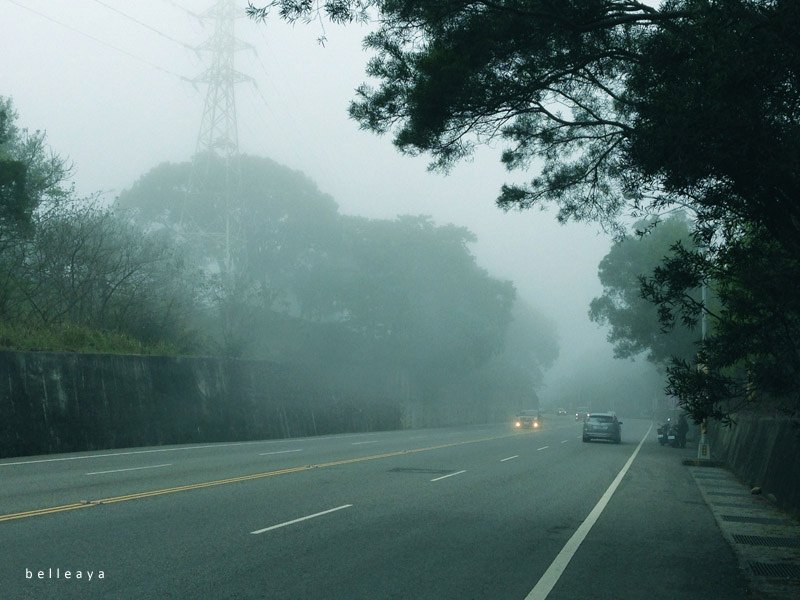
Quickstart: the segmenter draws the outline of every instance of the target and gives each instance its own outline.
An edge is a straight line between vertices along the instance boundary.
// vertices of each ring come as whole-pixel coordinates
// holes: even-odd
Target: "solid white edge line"
[[[263,453],[259,453],[259,456],[263,456],[279,454],[290,453],[299,452],[303,450],[301,449],[291,449],[293,450],[288,450],[278,451]]]
[[[366,441],[356,442],[351,443],[351,445],[358,445],[369,444],[378,443],[381,441],[379,440],[374,440],[370,441]]]
[[[500,460],[500,462],[504,462],[509,460],[514,459],[519,457],[519,455],[514,455]]]
[[[537,449],[537,451],[540,451],[548,448],[551,446],[547,445],[549,446],[545,446]]]
[[[86,475],[93,475],[114,473],[139,470],[156,468],[170,466],[173,464],[168,462],[167,464],[163,464],[147,466],[120,469],[95,472],[86,473]]]
[[[435,478],[430,480],[432,482],[438,481],[447,478],[461,474],[466,472],[466,470],[462,470],[450,474]]]
[[[201,449],[216,448],[244,445],[283,442],[288,440],[260,440],[253,441],[226,443],[170,448],[162,448],[146,450],[118,452],[55,458],[0,463],[0,467],[55,462],[69,461],[87,459],[133,455],[153,453],[158,453]]]
[[[289,521],[251,532],[251,534],[260,534],[272,530],[290,525],[327,514],[354,506],[351,504],[341,506],[317,513]]]
[[[583,541],[600,516],[635,459],[653,427],[652,422],[646,433],[626,463],[587,517],[568,541],[531,591],[524,600],[545,600],[556,584]]]

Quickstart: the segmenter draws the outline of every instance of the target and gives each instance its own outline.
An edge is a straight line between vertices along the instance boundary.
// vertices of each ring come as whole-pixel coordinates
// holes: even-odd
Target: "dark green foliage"
[[[444,169],[473,151],[475,144],[503,138],[509,142],[502,158],[509,168],[526,168],[533,159],[544,159],[544,169],[528,186],[506,186],[497,202],[505,208],[526,208],[550,199],[560,203],[560,218],[596,218],[611,226],[623,203],[620,180],[625,179],[622,150],[631,126],[621,109],[624,79],[631,64],[637,59],[636,39],[656,23],[682,18],[688,11],[668,10],[660,12],[637,2],[518,0],[494,2],[388,0],[369,3],[382,20],[380,28],[365,39],[365,46],[375,52],[366,72],[378,81],[378,86],[362,85],[349,112],[363,127],[381,133],[391,131],[398,149],[411,154],[428,153],[433,157],[432,167]],[[293,14],[312,16],[332,2],[309,3],[277,2],[279,6],[292,5]]]
[[[794,0],[669,0],[657,8],[644,3],[618,0],[504,0],[489,2],[459,0],[279,1],[267,3],[288,20],[329,14],[346,23],[368,5],[380,19],[380,27],[364,41],[374,54],[366,72],[379,83],[360,86],[350,111],[362,127],[381,133],[393,132],[395,144],[405,153],[430,153],[435,167],[444,168],[470,153],[476,143],[506,139],[503,161],[511,168],[526,168],[535,160],[543,160],[541,172],[526,186],[505,186],[498,202],[505,208],[525,208],[550,200],[560,206],[560,218],[594,219],[612,225],[623,208],[658,209],[680,202],[692,204],[703,227],[731,219],[758,221],[786,244],[800,238],[797,165],[800,160],[800,103],[798,99],[800,7]]]
[[[700,333],[695,323],[681,324],[676,327],[671,322],[665,333],[663,321],[659,319],[657,306],[642,297],[641,278],[652,276],[653,270],[660,266],[676,244],[681,243],[691,248],[690,224],[681,213],[658,223],[654,220],[639,222],[635,227],[641,235],[625,237],[615,243],[599,265],[598,274],[604,289],[603,295],[592,300],[589,313],[592,320],[610,327],[608,339],[614,346],[614,355],[619,358],[631,358],[646,351],[648,360],[663,368],[673,356],[688,360],[692,359],[698,348]],[[691,299],[698,302],[699,291],[695,282],[685,288],[693,292]]]
[[[800,244],[800,4],[788,1],[766,2],[723,0],[710,4],[701,19],[686,22],[679,28],[656,31],[643,46],[643,58],[633,70],[627,91],[637,110],[628,153],[647,185],[662,187],[665,203],[675,198],[688,198],[697,215],[696,237],[703,248],[702,252],[681,245],[643,287],[646,297],[658,304],[663,324],[697,323],[703,307],[686,292],[706,280],[719,300],[708,312],[711,333],[695,361],[676,360],[669,370],[668,387],[697,418],[711,416],[722,418],[741,405],[776,406],[796,415],[800,407],[800,290],[798,264]]]
[[[365,22],[368,18],[367,9],[376,4],[375,0],[273,0],[261,7],[257,7],[248,1],[247,14],[254,19],[265,20],[272,9],[276,9],[281,18],[291,22],[302,20],[307,22],[318,16],[324,15],[335,23],[349,23],[355,21]]]
[[[29,226],[34,210],[54,206],[69,196],[71,190],[67,182],[70,168],[65,160],[51,152],[45,147],[45,134],[39,131],[31,133],[26,129],[21,129],[16,125],[17,117],[11,99],[0,96],[0,230],[0,239],[11,229]]]
[[[3,220],[18,223],[24,221],[28,216],[28,198],[25,192],[27,171],[23,162],[12,160],[0,160],[0,208]]]
[[[718,304],[707,309],[710,334],[695,361],[675,360],[668,370],[668,387],[697,418],[725,416],[736,408],[755,405],[774,407],[796,415],[800,404],[800,261],[761,228],[754,228],[750,233],[719,248],[713,255],[677,248],[674,256],[655,272],[643,288],[644,295],[661,308],[662,323],[668,327],[678,318],[696,324],[702,309],[695,298],[687,297],[687,290],[693,288],[706,276],[711,280]]]
[[[30,203],[26,190],[26,181],[27,169],[25,164],[17,158],[13,147],[18,136],[18,132],[14,124],[16,117],[10,99],[0,98],[0,224],[7,226],[14,223],[19,223],[29,218]]]
[[[702,18],[685,21],[680,27],[659,29],[641,42],[641,58],[632,69],[625,98],[636,108],[631,111],[633,132],[626,150],[630,162],[640,171],[643,184],[660,187],[672,197],[689,198],[708,239],[710,228],[731,228],[746,223],[757,223],[795,252],[800,248],[800,36],[800,4],[793,1],[762,2],[738,0],[719,0],[706,6]]]

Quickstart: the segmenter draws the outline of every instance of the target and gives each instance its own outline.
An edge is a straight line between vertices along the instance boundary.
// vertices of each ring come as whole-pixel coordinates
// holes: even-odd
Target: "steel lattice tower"
[[[251,47],[236,38],[234,28],[237,12],[235,0],[219,0],[199,17],[214,23],[214,34],[196,50],[210,56],[209,65],[193,82],[207,85],[201,124],[197,142],[188,202],[203,195],[210,196],[209,205],[213,214],[202,219],[192,217],[194,207],[185,205],[181,217],[182,226],[187,233],[194,233],[218,240],[216,244],[219,254],[216,259],[217,266],[221,272],[229,274],[240,272],[244,262],[243,217],[240,189],[238,134],[235,94],[235,85],[251,79],[235,69],[234,60],[236,52]],[[223,170],[222,176],[217,172],[220,164]]]

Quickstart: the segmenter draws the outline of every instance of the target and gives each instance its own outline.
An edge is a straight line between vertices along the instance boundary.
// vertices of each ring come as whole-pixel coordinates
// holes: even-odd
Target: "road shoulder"
[[[688,451],[659,446],[652,434],[645,443],[614,496],[547,600],[566,600],[572,598],[637,600],[642,598],[672,600],[707,600],[711,598],[742,600],[752,598],[747,580],[738,566],[737,558],[723,537],[691,473],[680,463]],[[597,444],[593,452],[607,452],[614,449],[611,445]],[[635,444],[628,443],[632,452]]]
[[[692,476],[724,537],[737,556],[739,568],[747,579],[756,597],[772,600],[790,600],[800,597],[800,524],[789,515],[781,511],[767,499],[757,494],[753,494],[748,486],[741,482],[726,468],[717,466],[695,466],[691,464],[685,467]]]

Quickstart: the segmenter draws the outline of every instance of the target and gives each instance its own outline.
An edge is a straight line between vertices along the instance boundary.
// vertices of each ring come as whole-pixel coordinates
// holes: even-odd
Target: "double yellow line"
[[[397,451],[348,459],[333,461],[319,464],[305,465],[229,478],[141,492],[91,501],[80,502],[15,513],[0,515],[0,522],[15,520],[81,509],[175,493],[219,486],[311,470],[382,459],[403,455],[425,452],[439,449],[494,440],[519,435],[519,433],[503,435],[438,445],[434,446]]]

